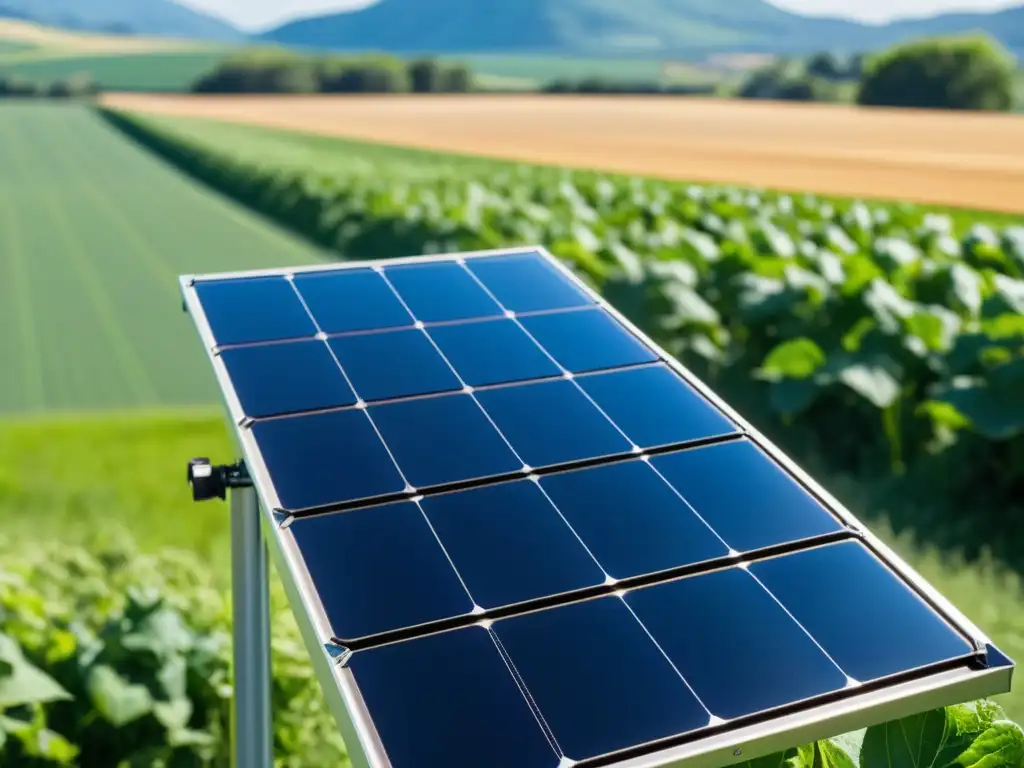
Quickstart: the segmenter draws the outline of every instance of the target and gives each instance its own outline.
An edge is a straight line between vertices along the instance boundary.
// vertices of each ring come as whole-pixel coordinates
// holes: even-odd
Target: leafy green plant
[[[7,544],[1,546],[0,585],[0,764],[30,767],[52,765],[113,766],[225,766],[230,764],[227,739],[231,693],[229,625],[225,599],[204,567],[194,557],[169,551],[157,557],[140,554],[121,537],[97,541],[88,552],[56,545],[19,550]],[[297,639],[297,631],[278,594],[275,600],[274,688],[275,738],[279,766],[344,763],[344,751]]]

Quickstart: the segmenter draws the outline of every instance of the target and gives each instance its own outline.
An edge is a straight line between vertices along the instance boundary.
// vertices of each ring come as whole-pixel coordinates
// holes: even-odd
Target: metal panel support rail
[[[259,501],[244,464],[212,466],[207,458],[197,458],[188,463],[188,479],[195,502],[218,498],[224,501],[230,488],[233,627],[233,669],[234,689],[231,732],[233,765],[237,768],[273,768],[273,737],[271,717],[271,692],[269,591],[267,550],[261,535]]]

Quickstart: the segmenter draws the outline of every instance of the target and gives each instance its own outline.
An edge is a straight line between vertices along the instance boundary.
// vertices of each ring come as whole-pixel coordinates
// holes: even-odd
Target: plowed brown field
[[[469,154],[680,179],[723,182],[829,194],[890,199],[1024,213],[1024,116],[858,109],[853,107],[658,97],[439,96],[425,97],[200,97],[110,94],[103,99],[110,106],[139,112],[202,117]]]

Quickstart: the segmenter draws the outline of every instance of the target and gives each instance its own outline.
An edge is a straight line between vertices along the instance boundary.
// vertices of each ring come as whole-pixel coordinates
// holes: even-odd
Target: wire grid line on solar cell
[[[547,479],[591,471],[596,467],[614,468],[639,459],[630,453],[586,458],[582,469],[570,462],[539,468],[525,482],[541,490],[546,501],[576,543],[607,577],[595,592],[576,590],[474,612],[479,603],[472,594],[482,582],[469,570],[470,580],[465,579],[465,550],[451,547],[451,528],[438,528],[422,504],[434,500],[511,485],[524,480],[501,476],[473,478],[468,488],[455,483],[429,486],[412,501],[429,530],[430,537],[457,578],[461,592],[469,594],[474,609],[454,624],[448,619],[375,636],[325,654],[331,643],[341,644],[333,634],[317,589],[328,585],[312,579],[294,535],[306,522],[352,514],[352,510],[315,514],[298,516],[280,513],[280,499],[257,442],[249,429],[241,428],[237,435],[247,462],[253,464],[253,474],[271,527],[267,532],[272,554],[286,566],[281,574],[291,595],[297,595],[298,612],[320,681],[342,698],[343,707],[332,707],[346,738],[360,747],[352,752],[355,765],[405,767],[423,764],[412,746],[402,746],[393,739],[413,725],[409,719],[394,721],[400,699],[411,702],[407,717],[422,719],[424,728],[430,725],[438,735],[427,737],[419,727],[416,740],[433,758],[453,766],[478,765],[480,751],[467,747],[472,741],[464,742],[471,755],[451,745],[466,739],[477,725],[500,740],[506,737],[493,731],[494,721],[484,722],[493,703],[495,713],[505,711],[499,702],[468,704],[480,695],[459,687],[458,676],[482,671],[471,657],[458,652],[445,667],[446,682],[440,687],[461,690],[471,698],[429,700],[439,689],[437,683],[419,685],[415,678],[427,671],[420,665],[413,677],[388,678],[387,668],[376,661],[385,650],[391,666],[397,658],[427,660],[418,649],[458,647],[468,632],[485,628],[515,687],[518,698],[525,699],[543,742],[555,749],[558,765],[578,764],[585,766],[615,765],[631,768],[653,768],[657,766],[682,766],[695,758],[700,765],[735,763],[741,751],[745,760],[790,746],[864,726],[865,718],[890,719],[948,703],[981,697],[1004,689],[1009,683],[1009,661],[989,645],[984,635],[859,524],[853,516],[769,442],[765,440],[703,384],[588,288],[573,277],[570,271],[542,249],[533,248],[352,264],[345,268],[386,270],[392,264],[418,264],[456,261],[462,263],[495,257],[496,264],[502,255],[536,253],[546,261],[542,268],[560,272],[576,291],[582,292],[644,345],[690,388],[737,427],[730,435],[714,435],[678,445],[658,443],[658,437],[650,437],[653,447],[641,449],[639,461],[652,470],[659,468],[646,459],[653,458],[662,470],[654,473],[681,501],[719,544],[728,544],[730,536],[720,536],[714,521],[701,514],[702,503],[691,504],[688,494],[672,483],[682,469],[699,467],[716,447],[750,445],[795,486],[835,524],[821,534],[794,540],[791,533],[784,541],[764,547],[727,547],[725,557],[622,579],[612,577],[586,539],[594,532],[582,534],[542,486]],[[809,696],[794,692],[779,706],[765,706],[751,713],[731,707],[740,716],[723,718],[705,704],[688,676],[693,674],[706,692],[707,680],[700,681],[708,664],[686,673],[675,663],[681,648],[663,623],[653,632],[628,602],[629,616],[643,629],[644,641],[654,643],[658,655],[710,715],[711,725],[672,723],[659,715],[648,723],[611,721],[604,724],[600,702],[577,701],[593,719],[583,733],[606,733],[607,737],[579,742],[578,715],[568,715],[562,695],[550,687],[543,654],[537,656],[539,636],[524,646],[522,641],[539,627],[581,631],[571,616],[596,618],[595,609],[583,606],[610,605],[607,601],[625,602],[635,595],[658,596],[656,617],[674,615],[680,609],[663,602],[681,584],[689,589],[718,582],[724,575],[744,573],[758,594],[768,595],[759,604],[769,603],[827,663],[828,668],[843,671],[838,682],[821,688],[826,693]],[[806,595],[794,594],[790,588],[794,580],[817,588],[820,577],[806,574],[809,553],[825,552],[837,568],[839,553],[853,546],[874,564],[877,578],[884,578],[889,600],[908,600],[918,623],[912,627],[927,642],[913,648],[882,648],[882,657],[897,651],[897,656],[880,666],[846,638],[835,639],[835,627],[822,626],[811,607],[817,605]],[[549,392],[568,386],[622,436],[651,422],[631,413],[627,429],[620,426],[623,410],[619,407],[614,418],[605,407],[615,392],[644,380],[649,384],[661,375],[658,362],[623,369],[634,372],[628,383],[621,373],[603,371],[592,376],[573,376],[560,385],[557,378],[544,379]],[[235,425],[245,420],[225,365],[212,353],[214,337],[187,278],[181,281],[186,301],[208,350]],[[591,636],[598,645],[576,661],[551,673],[567,677],[561,682],[571,690],[584,691],[584,680],[603,679],[613,669],[604,665],[596,679],[585,670],[600,656],[602,640],[599,633]],[[550,766],[557,762],[522,746],[519,761],[510,763],[513,751],[499,760],[484,759],[485,764]],[[515,383],[502,387],[471,387],[472,398],[511,451],[518,440],[507,438],[474,395],[478,393],[515,391]],[[504,293],[528,302],[537,300],[518,285],[505,284]],[[427,334],[429,341],[453,373],[459,374],[452,360],[444,354],[440,344]],[[624,649],[623,664],[640,663],[630,653],[641,652],[638,645],[631,651]],[[513,630],[521,638],[510,646],[498,637]],[[696,464],[688,460],[681,465],[672,457],[680,455],[703,457]],[[716,652],[721,639],[701,646],[705,654]],[[496,272],[523,270],[522,265],[501,264]],[[525,732],[507,734],[524,745],[530,741]],[[359,509],[371,513],[384,502],[378,499]],[[324,267],[307,270],[291,270],[295,275],[322,272]],[[867,645],[877,649],[878,637],[862,638]],[[885,612],[867,623],[886,624]],[[719,630],[714,622],[707,624],[712,638]],[[496,306],[503,306],[490,291],[484,291]],[[869,602],[865,610],[877,614],[880,609]],[[536,340],[520,322],[514,322],[517,328]],[[771,563],[782,563],[785,567],[764,571]],[[381,699],[380,691],[402,691]],[[783,600],[775,589],[790,590]],[[819,633],[824,632],[829,642],[819,643]],[[514,312],[500,319],[518,321]],[[548,631],[544,641],[560,639]],[[899,613],[888,618],[909,621]],[[281,276],[283,272],[261,273],[265,276]],[[585,390],[579,383],[588,380],[592,383]],[[782,694],[775,690],[770,705]],[[868,681],[851,686],[850,679]],[[747,536],[748,544],[763,541]],[[847,663],[860,673],[849,674]],[[857,630],[849,633],[851,637],[861,637]],[[549,359],[555,359],[539,344]],[[770,575],[772,585],[762,580]],[[714,600],[714,611],[722,601]],[[719,428],[706,427],[712,434]],[[313,317],[307,306],[304,314]],[[229,275],[232,280],[244,275]],[[467,384],[459,375],[459,384]],[[486,289],[479,279],[474,282]],[[844,658],[835,656],[837,649]]]

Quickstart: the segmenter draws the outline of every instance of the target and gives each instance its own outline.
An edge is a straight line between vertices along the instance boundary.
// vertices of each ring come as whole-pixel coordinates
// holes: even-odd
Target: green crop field
[[[316,252],[233,205],[198,188],[110,130],[88,110],[74,106],[0,104],[0,316],[0,358],[6,363],[0,380],[0,413],[212,402],[216,396],[211,377],[181,306],[176,286],[178,274],[310,262],[319,258]]]
[[[167,91],[186,91],[201,76],[212,69],[229,54],[227,49],[202,49],[193,51],[112,54],[106,55],[53,56],[10,59],[6,61],[0,55],[0,73],[23,77],[37,82],[48,83],[81,73],[87,73],[103,90],[156,92]]]
[[[478,75],[523,79],[541,85],[549,81],[562,78],[574,80],[591,77],[600,77],[625,81],[651,82],[660,80],[662,76],[662,61],[657,59],[597,59],[573,57],[482,54],[450,57],[465,63]],[[686,83],[702,83],[715,81],[716,77],[712,72],[700,70],[695,65]]]

